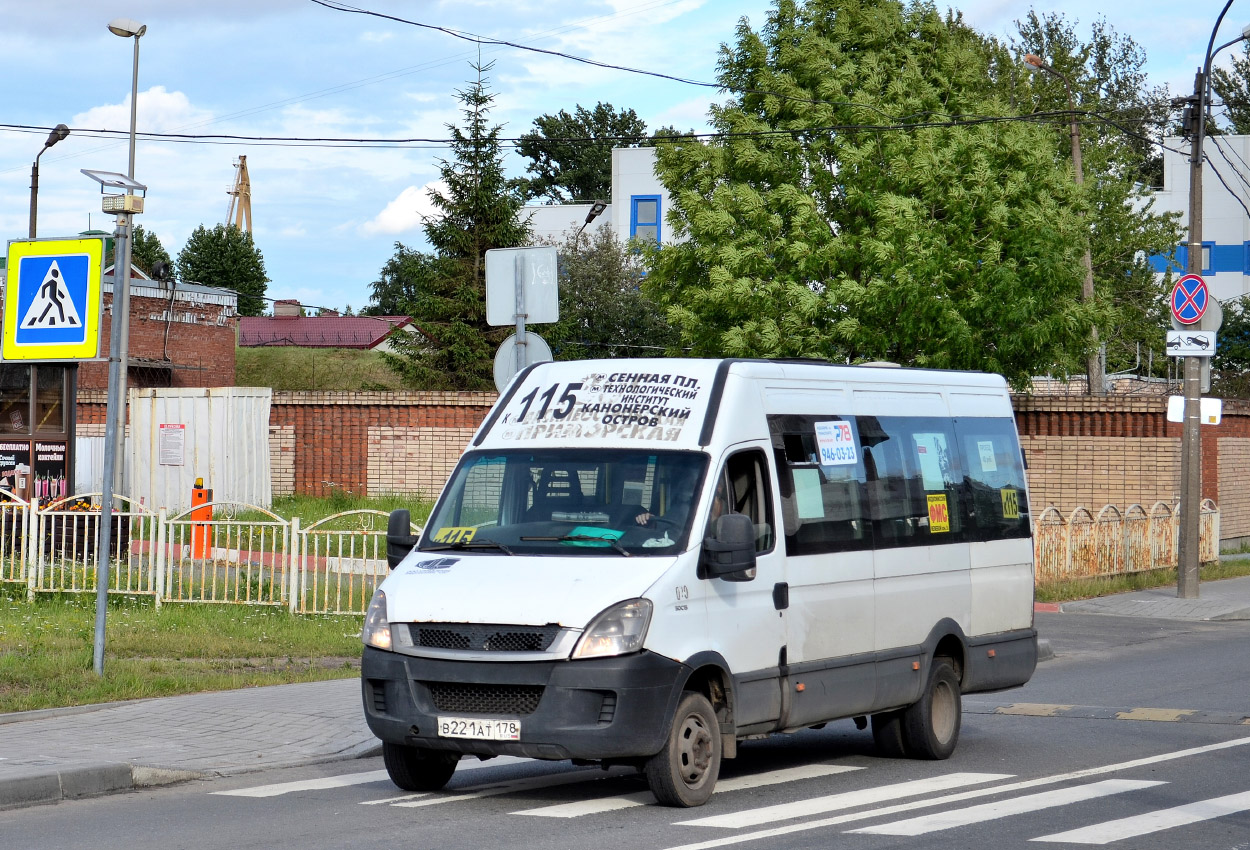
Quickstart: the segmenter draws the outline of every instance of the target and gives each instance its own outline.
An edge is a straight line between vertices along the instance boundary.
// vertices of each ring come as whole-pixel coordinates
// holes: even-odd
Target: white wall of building
[[[623,240],[635,237],[642,226],[644,234],[651,233],[646,228],[653,225],[659,243],[675,241],[664,219],[670,207],[670,198],[655,172],[655,147],[613,149],[611,166],[612,182],[610,203],[607,209],[585,228],[587,235],[600,227],[609,226]],[[563,205],[527,205],[522,213],[529,216],[535,238],[559,240],[571,231],[575,232],[584,222],[591,204],[567,204]]]
[[[1250,294],[1250,198],[1250,136],[1208,136],[1204,140],[1204,151],[1207,160],[1203,172],[1202,239],[1205,249],[1202,275],[1214,297],[1223,302]],[[1155,192],[1155,211],[1181,213],[1181,224],[1188,226],[1190,177],[1189,142],[1179,136],[1164,139],[1164,187]],[[1178,249],[1175,268],[1181,273],[1186,271],[1187,247],[1183,245]],[[1167,265],[1162,258],[1153,258],[1156,270],[1163,271]]]

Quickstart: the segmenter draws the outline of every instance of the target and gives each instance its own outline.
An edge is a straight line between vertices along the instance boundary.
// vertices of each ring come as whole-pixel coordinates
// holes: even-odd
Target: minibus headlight
[[[380,589],[375,592],[366,612],[362,634],[362,640],[365,645],[389,651],[392,647],[391,633],[387,617],[387,610],[385,594]]]
[[[644,641],[654,606],[649,600],[640,598],[619,603],[610,607],[594,618],[574,647],[571,658],[588,658],[613,656],[638,651]]]

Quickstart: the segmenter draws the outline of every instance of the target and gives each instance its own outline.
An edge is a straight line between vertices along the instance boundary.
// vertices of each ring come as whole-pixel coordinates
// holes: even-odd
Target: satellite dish
[[[518,369],[516,334],[511,335],[502,342],[494,358],[493,376],[497,390],[502,392],[514,376],[523,368],[536,363],[553,361],[551,349],[545,341],[537,334],[525,331],[525,362]]]

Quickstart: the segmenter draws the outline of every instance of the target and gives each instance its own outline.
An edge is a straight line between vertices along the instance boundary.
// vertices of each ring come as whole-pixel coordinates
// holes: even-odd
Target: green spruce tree
[[[419,333],[392,335],[393,354],[385,354],[387,361],[413,388],[448,390],[488,390],[493,388],[493,354],[508,331],[487,326],[485,312],[485,254],[488,249],[526,245],[529,238],[529,225],[520,218],[523,201],[504,177],[498,125],[490,127],[487,118],[494,96],[488,92],[486,76],[492,65],[474,64],[477,80],[456,95],[463,105],[465,129],[450,124],[452,159],[440,161],[440,172],[446,191],[429,190],[436,211],[423,226],[432,254],[404,258],[405,246],[397,245],[397,257],[421,275],[402,291],[410,293],[410,312]]]

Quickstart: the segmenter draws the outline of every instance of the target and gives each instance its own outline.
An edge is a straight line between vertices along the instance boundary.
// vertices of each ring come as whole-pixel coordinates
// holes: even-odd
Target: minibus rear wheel
[[[446,785],[455,771],[459,758],[457,753],[431,750],[392,743],[383,742],[383,758],[385,767],[392,782],[401,789],[414,792],[439,790]]]
[[[682,808],[700,806],[710,798],[718,777],[722,753],[719,725],[711,704],[702,693],[686,691],[680,700],[664,748],[645,763],[644,770],[649,786],[660,804]]]
[[[933,659],[928,681],[919,701],[905,710],[903,718],[903,729],[907,754],[913,758],[939,760],[948,758],[954,751],[958,740],[961,722],[961,692],[959,680],[950,659],[940,657]]]

